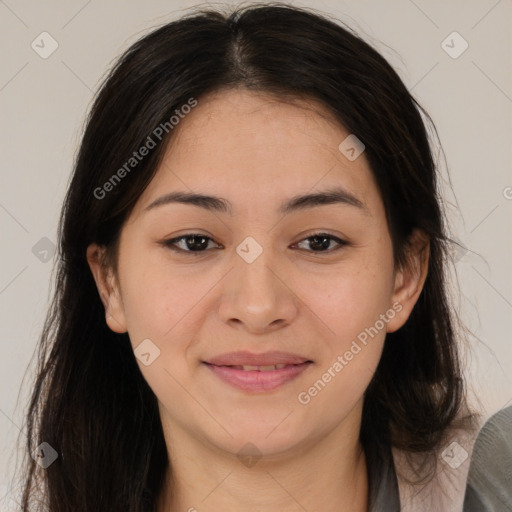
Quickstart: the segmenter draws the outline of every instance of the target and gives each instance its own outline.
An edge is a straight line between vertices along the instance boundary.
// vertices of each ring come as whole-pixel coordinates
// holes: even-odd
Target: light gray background
[[[466,324],[481,341],[470,338],[471,351],[465,355],[471,396],[479,397],[485,417],[512,402],[512,358],[511,341],[512,309],[511,232],[512,194],[511,155],[512,138],[511,45],[512,0],[417,0],[315,1],[291,2],[332,14],[357,30],[393,64],[406,84],[434,119],[445,152],[454,192],[445,185],[445,195],[454,229],[452,234],[469,249],[458,253],[456,266],[461,292],[455,303]],[[44,236],[56,243],[57,221],[85,117],[100,79],[118,55],[150,29],[185,13],[195,1],[46,1],[0,0],[0,31],[2,35],[0,85],[2,168],[0,211],[2,242],[0,281],[1,334],[0,449],[0,510],[10,510],[17,493],[11,482],[15,461],[14,443],[24,423],[24,413],[32,379],[31,372],[18,398],[22,378],[36,347],[48,303],[53,258],[45,263],[31,250]],[[45,30],[58,42],[58,49],[45,60],[31,48],[31,44]],[[441,46],[443,41],[456,30],[470,46],[457,58],[450,57]],[[460,50],[461,41],[449,38],[446,44]],[[220,5],[212,2],[201,5]]]

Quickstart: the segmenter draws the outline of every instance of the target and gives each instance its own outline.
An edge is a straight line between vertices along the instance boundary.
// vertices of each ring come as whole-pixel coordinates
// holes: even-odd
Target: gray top
[[[369,470],[369,485],[370,489],[369,496],[369,512],[400,512],[400,506],[398,484],[392,455],[390,450],[387,450]]]
[[[465,493],[463,512],[512,512],[512,406],[496,412],[484,425],[480,431],[474,444]],[[393,457],[390,450],[381,454],[369,470],[369,512],[401,512],[398,486]]]
[[[512,512],[512,405],[497,412],[482,427],[475,442],[469,471],[464,504],[464,512]]]

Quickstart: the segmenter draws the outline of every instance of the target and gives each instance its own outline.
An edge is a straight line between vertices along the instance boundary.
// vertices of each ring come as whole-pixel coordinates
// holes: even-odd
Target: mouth
[[[284,364],[276,364],[272,365],[264,365],[260,366],[248,365],[214,365],[217,366],[221,366],[238,370],[249,371],[264,371],[262,372],[270,371],[279,370],[284,368],[288,366],[294,366],[296,365]],[[210,363],[205,363],[208,364]]]
[[[216,376],[226,383],[234,387],[245,391],[262,392],[273,390],[295,379],[311,365],[313,361],[296,355],[276,352],[261,354],[252,354],[245,352],[238,352],[216,357],[202,363]]]
[[[247,351],[238,351],[224,354],[212,357],[203,362],[218,366],[251,366],[260,367],[282,365],[290,365],[301,364],[305,362],[312,362],[310,359],[291,353],[275,351],[271,351],[259,354],[255,354]]]

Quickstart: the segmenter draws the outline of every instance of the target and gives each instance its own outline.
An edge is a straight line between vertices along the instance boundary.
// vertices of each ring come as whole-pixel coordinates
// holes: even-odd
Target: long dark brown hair
[[[428,275],[419,299],[404,327],[387,336],[380,363],[365,394],[361,438],[369,466],[378,458],[381,448],[395,447],[411,453],[435,454],[447,431],[466,410],[466,393],[459,362],[454,323],[446,288],[449,241],[442,211],[438,177],[427,127],[433,123],[386,60],[352,30],[316,11],[280,3],[264,3],[228,11],[197,10],[152,31],[130,47],[117,62],[101,86],[88,117],[59,222],[58,261],[53,299],[37,350],[38,367],[26,418],[27,443],[23,465],[23,511],[46,510],[53,512],[154,512],[169,464],[156,397],[141,374],[127,333],[117,335],[106,326],[104,308],[86,258],[86,248],[93,242],[106,246],[115,263],[115,248],[125,219],[154,175],[173,132],[169,130],[154,149],[101,197],[98,192],[160,126],[193,97],[199,102],[209,92],[239,88],[268,93],[284,101],[311,98],[326,106],[339,123],[361,140],[384,203],[396,265],[405,265],[408,240],[414,228],[422,230],[430,240]],[[40,443],[48,443],[57,453],[57,459],[44,470],[32,457]]]

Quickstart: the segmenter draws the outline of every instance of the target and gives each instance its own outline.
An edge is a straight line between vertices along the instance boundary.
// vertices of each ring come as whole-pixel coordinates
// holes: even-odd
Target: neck
[[[158,508],[158,512],[178,512],[187,511],[216,512],[220,510],[231,512],[242,510],[259,510],[267,512],[290,512],[300,510],[321,510],[325,512],[366,512],[368,505],[368,480],[365,456],[356,431],[351,435],[340,425],[327,436],[305,448],[295,450],[291,453],[263,457],[243,464],[235,454],[223,452],[209,447],[175,426],[166,438],[168,446],[172,434],[171,464],[172,475],[168,472]]]

